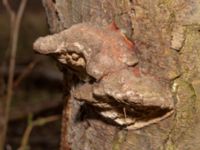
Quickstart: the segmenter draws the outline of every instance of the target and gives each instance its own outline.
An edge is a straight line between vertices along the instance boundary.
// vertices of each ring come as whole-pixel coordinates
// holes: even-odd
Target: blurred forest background
[[[45,11],[40,0],[28,0],[25,6],[25,8],[19,29],[19,32],[16,55],[15,62],[15,67],[11,100],[9,111],[8,124],[5,148],[8,149],[17,149],[21,146],[21,149],[32,149],[36,150],[45,149],[58,149],[60,137],[60,118],[62,111],[63,102],[62,101],[62,75],[58,70],[55,63],[51,59],[35,54],[32,48],[33,42],[40,36],[48,34],[48,25],[46,20]],[[5,5],[6,0],[2,0],[0,3],[0,127],[5,121],[5,112],[8,95],[8,80],[10,76],[9,66],[10,64],[12,46],[13,26],[16,26],[11,22],[11,18]],[[19,0],[12,0],[8,1],[11,8],[16,14],[19,9],[21,1]],[[0,128],[0,132],[3,133],[4,128]]]

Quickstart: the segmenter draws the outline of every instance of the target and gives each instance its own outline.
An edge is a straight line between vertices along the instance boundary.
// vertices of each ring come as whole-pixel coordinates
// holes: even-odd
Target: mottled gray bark
[[[81,0],[42,0],[46,11],[50,30],[53,34],[68,28],[77,23],[88,22],[102,26],[109,24],[114,20],[117,25],[126,35],[130,39],[135,42],[138,52],[139,62],[138,64],[144,74],[147,73],[155,77],[165,79],[167,83],[170,83],[171,91],[173,95],[173,101],[175,105],[174,112],[170,117],[149,126],[136,130],[125,130],[114,125],[108,124],[101,119],[95,112],[92,107],[88,106],[81,107],[83,103],[74,100],[72,96],[67,96],[66,97],[67,104],[63,112],[61,149],[84,150],[139,150],[156,150],[161,149],[172,150],[196,150],[200,149],[199,138],[200,124],[199,120],[200,106],[200,64],[199,60],[200,42],[200,0],[153,0],[155,1],[145,0],[140,1],[134,0]],[[68,72],[64,73],[64,78],[66,89],[66,95],[68,95],[70,88],[72,77]]]

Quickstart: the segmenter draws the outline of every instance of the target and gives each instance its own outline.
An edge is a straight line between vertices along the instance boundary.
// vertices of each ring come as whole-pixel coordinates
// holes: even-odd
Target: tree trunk
[[[173,96],[173,101],[175,105],[173,114],[169,117],[139,129],[135,130],[126,129],[105,122],[101,120],[92,107],[83,105],[80,101],[74,100],[73,96],[69,96],[69,92],[73,81],[71,75],[64,72],[64,79],[66,88],[65,92],[67,104],[63,112],[62,132],[61,143],[61,149],[65,150],[69,149],[76,150],[154,150],[162,149],[171,150],[200,150],[200,144],[199,140],[200,122],[200,57],[200,0],[132,0],[43,0],[48,20],[50,31],[56,33],[72,26],[77,23],[88,22],[101,26],[105,26],[114,21],[116,24],[130,40],[134,42],[137,48],[139,61],[138,65],[144,74],[148,74],[155,77],[164,79],[169,83],[171,92]]]

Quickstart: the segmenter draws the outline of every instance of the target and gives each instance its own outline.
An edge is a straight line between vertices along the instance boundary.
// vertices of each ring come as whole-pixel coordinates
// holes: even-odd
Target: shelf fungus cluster
[[[65,68],[73,71],[76,76],[80,78],[81,82],[75,86],[72,92],[73,96],[76,100],[85,102],[92,106],[102,117],[113,122],[118,125],[130,129],[138,129],[153,123],[159,122],[172,114],[174,110],[174,102],[169,87],[161,85],[158,79],[147,74],[142,74],[138,65],[139,61],[137,57],[137,51],[134,44],[126,38],[120,30],[113,24],[107,27],[100,27],[86,23],[74,25],[70,28],[58,33],[39,38],[34,44],[34,49],[39,53],[52,56]]]

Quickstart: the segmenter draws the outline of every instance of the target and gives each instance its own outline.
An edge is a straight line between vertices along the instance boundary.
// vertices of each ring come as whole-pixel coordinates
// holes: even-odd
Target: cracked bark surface
[[[68,28],[77,23],[88,22],[102,26],[109,24],[114,20],[118,26],[126,35],[130,39],[136,44],[138,51],[139,66],[144,74],[149,74],[169,81],[175,104],[175,112],[171,117],[137,130],[125,130],[111,124],[107,124],[101,120],[99,115],[95,112],[93,107],[82,105],[82,102],[74,100],[72,96],[66,96],[66,101],[67,105],[63,114],[63,120],[61,149],[84,150],[138,150],[136,149],[147,150],[169,149],[178,150],[196,150],[200,149],[199,138],[200,124],[199,120],[200,106],[200,67],[199,57],[200,45],[200,0],[157,0],[153,1],[145,0],[140,1],[134,0],[85,0],[81,1],[77,0],[42,0],[46,11],[50,29],[53,34]],[[72,77],[68,72],[64,73],[64,80],[66,88],[64,95],[69,95],[69,88],[72,83]]]

